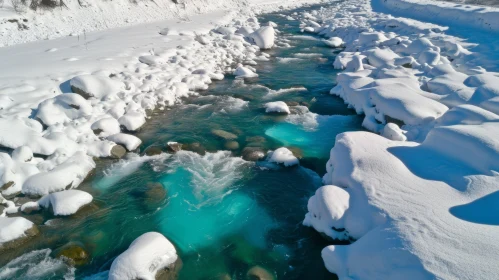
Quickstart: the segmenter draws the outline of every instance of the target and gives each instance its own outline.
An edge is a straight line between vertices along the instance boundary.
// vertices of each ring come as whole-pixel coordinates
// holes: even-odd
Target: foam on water
[[[170,239],[184,252],[196,251],[204,247],[211,246],[232,235],[240,235],[254,246],[265,247],[265,232],[274,225],[271,219],[265,211],[250,197],[237,189],[241,186],[239,181],[249,174],[253,164],[236,157],[232,157],[230,152],[224,151],[209,153],[203,156],[190,152],[180,151],[164,163],[166,167],[165,174],[160,180],[167,190],[169,195],[168,205],[161,210],[158,216],[158,220],[161,231]],[[267,225],[262,227],[253,227],[254,224]]]
[[[75,279],[75,274],[74,276],[75,269],[67,265],[63,260],[50,257],[51,251],[50,249],[44,249],[42,250],[38,250],[27,253],[11,261],[6,265],[0,269],[0,279],[23,279],[27,280],[60,279],[67,279],[65,280]]]

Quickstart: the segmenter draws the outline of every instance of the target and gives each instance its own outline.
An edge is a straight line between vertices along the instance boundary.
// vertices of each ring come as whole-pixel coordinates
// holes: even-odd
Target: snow
[[[62,163],[54,168],[45,172],[38,173],[27,178],[22,187],[22,192],[29,195],[37,195],[42,196],[54,192],[62,191],[68,188],[75,188],[85,179],[88,174],[95,166],[95,164],[91,157],[88,156],[82,152],[76,152]]]
[[[434,18],[438,18],[445,21],[464,25],[470,25],[476,28],[497,31],[499,31],[499,22],[496,20],[499,15],[499,8],[469,5],[458,5],[451,3],[439,1],[421,0],[388,0],[379,2],[390,10],[395,12],[404,11],[408,11],[424,20],[430,21]]]
[[[283,113],[290,114],[290,111],[288,106],[285,102],[281,101],[276,101],[272,102],[269,102],[264,105],[266,109],[265,112],[268,113]]]
[[[99,120],[95,122],[91,125],[91,129],[95,132],[96,130],[101,132],[95,134],[99,136],[104,137],[120,133],[120,124],[116,119],[111,117],[107,117]]]
[[[271,26],[265,26],[258,29],[249,35],[249,36],[260,49],[269,49],[273,47],[275,38],[275,31],[273,27]]]
[[[174,263],[178,257],[175,248],[162,234],[155,232],[149,232],[140,236],[131,243],[128,249],[118,256],[112,263],[109,273],[109,279],[112,280],[118,279],[122,280],[129,279],[154,279],[157,272],[166,267]]]
[[[22,217],[12,217],[12,218],[0,216],[0,248],[5,243],[19,238],[25,236],[25,231],[33,227],[35,225],[28,220]]]
[[[118,81],[109,78],[104,76],[92,75],[80,75],[82,76],[77,76],[71,79],[70,84],[73,87],[83,91],[86,96],[101,99],[108,95],[114,95],[125,89],[124,88],[124,84]]]
[[[141,126],[145,124],[146,120],[145,121],[145,117],[142,113],[135,111],[130,111],[132,112],[128,112],[122,116],[118,119],[119,124],[123,126],[129,131],[134,131],[138,130]],[[118,130],[119,131],[114,131],[115,133],[120,131]]]
[[[133,151],[135,150],[141,145],[142,141],[137,137],[133,135],[122,133],[116,133],[118,134],[111,135],[106,138],[107,139],[118,144],[120,144],[124,146],[128,151]]]
[[[46,195],[41,198],[38,202],[39,205],[45,208],[52,207],[53,214],[57,216],[64,216],[71,215],[75,213],[82,207],[92,202],[93,198],[90,194],[83,191],[77,190],[66,190]]]
[[[341,47],[344,43],[342,39],[338,37],[333,37],[326,40],[323,40],[323,41],[326,45],[330,47],[335,48]]]
[[[275,150],[276,151],[269,152],[267,161],[268,160],[270,162],[283,164],[285,166],[291,166],[299,164],[299,161],[293,154],[290,150],[284,147],[282,147]]]
[[[365,114],[363,126],[372,132],[350,132],[339,134],[334,142],[323,180],[324,185],[309,200],[303,225],[311,227],[331,239],[350,241],[351,245],[331,245],[323,248],[322,255],[326,268],[342,279],[493,279],[498,272],[496,267],[499,238],[499,220],[491,214],[497,211],[497,204],[491,201],[497,198],[499,178],[498,107],[498,73],[487,71],[496,59],[469,50],[483,50],[461,38],[446,34],[448,28],[441,26],[375,12],[367,1],[350,0],[319,11],[315,16],[322,25],[321,35],[327,38],[338,37],[344,41],[345,50],[336,57],[333,67],[344,70],[337,78],[337,84],[330,93],[340,97],[359,114]],[[373,0],[374,7],[385,6],[399,14],[451,23],[453,28],[464,22],[489,31],[488,38],[494,38],[494,23],[487,24],[487,17],[493,14],[493,9],[460,6],[433,1],[393,0],[381,1]],[[309,13],[301,13],[298,17],[307,18]]]
[[[258,74],[257,74],[252,70],[247,67],[241,66],[243,65],[238,65],[233,74],[237,77],[235,78],[251,78],[258,77]]]

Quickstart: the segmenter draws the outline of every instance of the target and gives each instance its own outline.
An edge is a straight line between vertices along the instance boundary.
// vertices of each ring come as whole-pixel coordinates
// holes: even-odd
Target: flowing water
[[[328,243],[313,230],[302,225],[308,199],[320,185],[330,151],[339,132],[361,130],[361,119],[343,104],[343,100],[327,94],[335,83],[336,70],[331,66],[338,51],[325,47],[317,37],[300,33],[298,23],[276,14],[261,15],[260,22],[274,21],[278,24],[280,42],[292,45],[286,48],[275,48],[268,52],[272,58],[255,66],[260,76],[250,80],[239,80],[229,76],[225,80],[215,83],[198,97],[189,98],[182,104],[164,111],[158,111],[138,135],[143,140],[142,151],[151,146],[162,146],[171,141],[179,142],[199,152],[184,151],[153,156],[130,155],[127,159],[117,162],[101,161],[91,182],[79,187],[95,196],[95,207],[67,218],[55,218],[45,214],[31,217],[40,224],[41,235],[33,242],[20,248],[25,254],[0,269],[0,279],[20,278],[27,279],[58,279],[73,274],[78,279],[105,279],[113,259],[127,248],[134,239],[147,231],[159,231],[174,243],[183,262],[180,279],[246,279],[247,270],[258,265],[273,273],[276,279],[334,279],[333,275],[327,272],[319,253]],[[300,157],[300,166],[286,167],[264,161],[248,162],[241,158],[243,147],[259,147],[265,150],[270,150],[287,146]],[[82,244],[92,258],[87,264],[74,270],[53,257],[49,249],[53,250],[69,242]],[[285,101],[292,105],[292,116],[265,115],[263,103],[276,100]],[[217,129],[232,133],[238,137],[229,143],[212,133]],[[12,256],[20,256],[20,252],[14,252]]]

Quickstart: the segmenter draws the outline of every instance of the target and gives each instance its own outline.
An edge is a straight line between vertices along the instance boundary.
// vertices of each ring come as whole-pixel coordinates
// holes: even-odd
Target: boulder
[[[113,158],[119,159],[123,157],[127,152],[125,148],[123,146],[119,145],[116,145],[112,147],[110,154],[111,154],[110,157]]]
[[[239,137],[235,134],[222,130],[219,129],[215,129],[211,131],[212,134],[216,136],[225,140],[234,140],[238,138]]]
[[[72,265],[77,266],[81,266],[86,264],[90,260],[89,255],[85,249],[79,244],[75,243],[70,243],[65,245],[57,250],[56,249],[55,256],[58,258],[62,258],[66,260]]]
[[[227,141],[226,143],[225,141],[224,147],[225,149],[230,150],[235,150],[239,149],[239,143],[236,141]]]
[[[257,161],[265,157],[265,152],[262,148],[256,147],[245,147],[242,152],[242,156],[244,160],[249,161]]]

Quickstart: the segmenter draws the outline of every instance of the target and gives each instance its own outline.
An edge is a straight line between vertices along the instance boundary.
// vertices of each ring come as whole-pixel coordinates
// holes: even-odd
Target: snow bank
[[[345,70],[337,78],[337,84],[330,93],[339,96],[358,113],[366,114],[362,125],[372,132],[347,132],[337,136],[326,167],[327,171],[323,178],[324,185],[309,199],[308,208],[303,224],[311,227],[330,239],[350,241],[351,245],[330,245],[323,249],[322,255],[326,268],[342,279],[492,279],[499,272],[495,265],[499,248],[499,219],[490,213],[496,213],[499,176],[499,132],[497,90],[499,73],[487,72],[479,63],[483,61],[467,49],[470,45],[462,39],[445,34],[446,28],[409,19],[394,18],[389,15],[372,12],[370,5],[364,1],[351,0],[339,3],[333,7],[318,10],[315,18],[322,23],[319,34],[327,38],[340,37],[345,43],[345,51],[339,54],[334,63],[335,68]],[[387,0],[383,5],[411,3],[411,13],[425,13],[430,17],[442,16],[446,21],[447,12],[433,6],[446,6],[435,1]],[[491,9],[483,8],[483,14],[476,10],[461,19],[456,13],[455,18],[464,22],[480,21]],[[298,15],[303,22],[308,18],[309,11]],[[463,6],[454,9],[472,10]]]
[[[52,207],[53,214],[57,216],[58,215],[64,216],[71,215],[77,212],[83,206],[90,203],[93,199],[92,195],[80,190],[66,190],[46,195],[41,198],[38,202],[39,205],[45,208]]]
[[[272,152],[269,152],[267,161],[271,162],[278,163],[285,165],[283,166],[291,166],[299,164],[299,161],[293,154],[290,150],[284,147],[281,147]]]
[[[109,273],[109,279],[112,280],[118,279],[122,280],[129,279],[154,279],[157,272],[174,264],[178,258],[175,248],[162,234],[155,232],[149,232],[140,236],[132,242],[127,250],[120,255],[113,261]]]
[[[387,0],[383,1],[378,1],[389,10],[393,12],[408,12],[422,20],[432,21],[436,18],[440,21],[445,21],[455,25],[470,25],[477,28],[499,32],[499,23],[497,19],[499,15],[499,8],[469,5],[459,5],[452,3],[440,1],[420,0]]]
[[[290,112],[289,108],[285,102],[281,101],[277,101],[273,102],[269,102],[264,105],[266,109],[265,112],[268,113],[283,113],[290,114]]]

